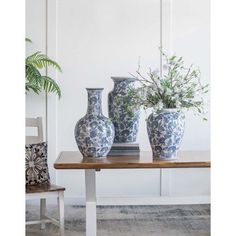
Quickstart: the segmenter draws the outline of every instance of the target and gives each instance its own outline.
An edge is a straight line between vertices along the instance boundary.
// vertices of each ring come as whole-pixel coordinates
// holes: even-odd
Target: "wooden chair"
[[[27,185],[26,188],[26,200],[33,199],[40,199],[40,220],[28,221],[26,221],[26,225],[39,224],[41,224],[41,229],[45,229],[45,223],[51,222],[52,223],[60,227],[60,236],[64,236],[64,194],[65,188],[49,183],[48,184],[34,185]],[[36,127],[38,130],[38,135],[36,136],[26,136],[26,144],[34,144],[43,142],[43,133],[42,120],[41,116],[36,118],[26,118],[26,127]],[[57,198],[59,220],[53,218],[46,215],[46,200],[47,198],[51,198],[53,197]]]

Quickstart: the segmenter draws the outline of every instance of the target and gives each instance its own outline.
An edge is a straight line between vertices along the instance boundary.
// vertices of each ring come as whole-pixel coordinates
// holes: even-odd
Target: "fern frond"
[[[37,68],[36,68],[32,65],[28,64],[27,66],[26,64],[25,74],[26,80],[30,81],[30,82],[42,76],[41,75],[41,74]]]
[[[58,96],[60,99],[61,95],[61,91],[58,85],[54,80],[47,76],[41,76],[41,81],[43,82],[43,86],[42,86],[45,91],[48,92],[55,92]]]
[[[46,67],[51,66],[60,71],[62,71],[60,65],[56,62],[52,60],[45,55],[38,51],[38,52],[35,53],[31,55],[26,58],[26,64],[30,64],[34,66],[39,69],[45,68]]]
[[[32,90],[34,92],[38,94],[42,91],[48,92],[52,92],[57,94],[60,99],[61,95],[61,91],[58,85],[53,79],[48,76],[42,76],[39,70],[50,66],[60,71],[62,71],[60,65],[56,62],[49,58],[45,55],[39,51],[25,58],[25,90],[28,91]],[[26,41],[31,42],[31,40],[27,38],[26,37]]]
[[[32,90],[33,91],[38,94],[39,94],[40,91],[41,93],[41,88],[37,85],[30,82],[26,82],[25,85],[25,90],[28,91]]]

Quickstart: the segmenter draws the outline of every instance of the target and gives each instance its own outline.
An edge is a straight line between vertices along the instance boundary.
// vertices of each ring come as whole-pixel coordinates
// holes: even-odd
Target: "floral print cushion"
[[[50,178],[48,169],[47,160],[47,143],[45,142],[41,142],[43,143],[25,145],[25,167],[26,185],[34,185],[39,184],[48,183],[50,182]]]

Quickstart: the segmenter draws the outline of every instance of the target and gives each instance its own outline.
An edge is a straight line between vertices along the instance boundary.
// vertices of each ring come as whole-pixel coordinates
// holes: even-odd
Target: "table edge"
[[[118,163],[112,163],[112,166],[107,163],[57,163],[55,162],[59,161],[61,156],[63,152],[68,152],[66,151],[61,151],[58,157],[54,163],[54,168],[57,169],[140,169],[144,169],[149,168],[147,169],[164,168],[210,168],[211,166],[211,161],[189,162],[179,162],[169,161],[171,162],[166,161],[162,163],[161,162],[153,163],[122,163],[116,162]],[[204,151],[198,151],[201,152],[206,152]]]

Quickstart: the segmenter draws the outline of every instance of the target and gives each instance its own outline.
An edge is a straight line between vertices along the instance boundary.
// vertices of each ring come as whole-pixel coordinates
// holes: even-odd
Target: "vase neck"
[[[88,101],[87,114],[98,115],[102,115],[102,107],[101,94],[103,89],[101,88],[97,89],[93,89],[87,88],[88,97]]]

